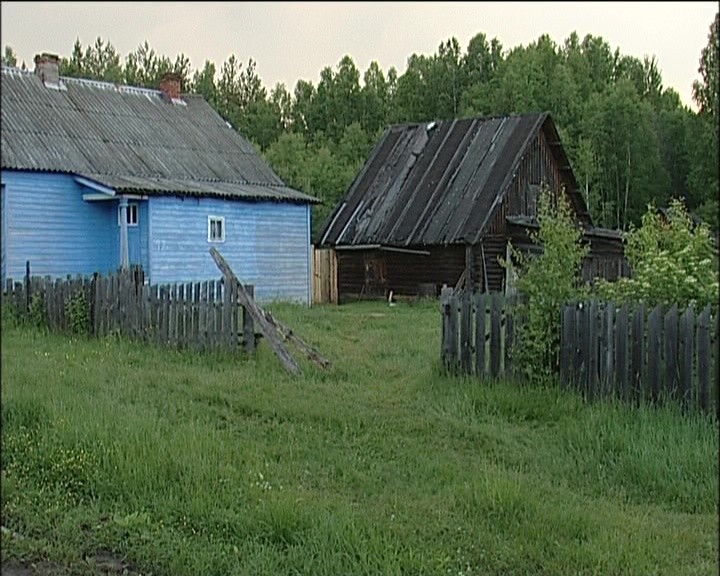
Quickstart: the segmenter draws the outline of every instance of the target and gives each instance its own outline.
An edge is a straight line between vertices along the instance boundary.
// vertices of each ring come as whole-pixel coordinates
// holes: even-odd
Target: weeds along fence
[[[46,277],[26,277],[22,281],[6,280],[3,298],[18,319],[61,332],[90,334],[99,337],[114,334],[131,339],[188,349],[205,350],[237,350],[239,346],[249,351],[254,350],[255,334],[253,319],[238,301],[238,283],[223,279],[200,282],[159,285],[147,285],[135,274],[130,271],[108,276],[52,278]],[[253,286],[244,286],[249,293],[253,293]]]
[[[720,325],[717,307],[707,306],[697,312],[693,306],[681,311],[677,305],[664,309],[659,306],[650,310],[642,305],[630,307],[592,301],[568,304],[558,311],[561,334],[558,376],[562,386],[576,390],[590,400],[602,397],[614,397],[627,402],[641,403],[679,402],[685,410],[699,410],[720,415],[720,363],[718,356]],[[444,368],[452,373],[474,375],[480,379],[522,378],[521,367],[513,365],[513,346],[518,345],[517,333],[522,319],[517,317],[515,300],[498,293],[471,294],[445,287],[441,294],[441,358]]]
[[[600,396],[613,396],[632,403],[678,401],[685,410],[697,409],[709,413],[720,414],[718,343],[719,325],[718,308],[708,305],[697,311],[692,305],[681,311],[677,306],[647,308],[644,304],[616,306],[612,303],[589,301],[567,304],[561,312],[560,380],[563,384],[577,389],[590,399]]]

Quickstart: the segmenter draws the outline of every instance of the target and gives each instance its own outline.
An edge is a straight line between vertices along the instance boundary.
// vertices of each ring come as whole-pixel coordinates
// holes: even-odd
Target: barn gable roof
[[[388,128],[363,167],[324,224],[318,235],[318,244],[338,246],[380,245],[401,247],[476,243],[484,233],[513,180],[519,164],[535,136],[543,129],[559,169],[570,184],[568,190],[572,204],[581,220],[591,226],[590,216],[549,113],[529,114],[450,120],[437,122],[399,124]]]
[[[46,85],[36,73],[2,66],[1,112],[2,116],[1,147],[2,169],[65,173],[83,177],[124,193],[211,196],[230,199],[264,200],[316,203],[318,199],[286,186],[250,143],[219,116],[201,96],[183,94],[182,99],[168,99],[161,91],[117,85],[110,83],[60,77],[59,82]]]

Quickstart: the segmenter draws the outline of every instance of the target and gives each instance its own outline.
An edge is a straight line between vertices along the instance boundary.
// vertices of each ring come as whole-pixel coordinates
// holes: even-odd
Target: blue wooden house
[[[285,185],[249,142],[221,118],[201,96],[182,94],[179,77],[165,77],[159,91],[58,76],[58,56],[43,54],[36,57],[34,72],[2,67],[2,169],[1,176],[2,224],[2,278],[22,278],[28,260],[33,275],[57,277],[73,274],[110,273],[127,266],[141,265],[147,281],[153,284],[218,279],[221,275],[209,251],[215,246],[244,283],[253,284],[257,300],[291,300],[310,304],[312,274],[311,205],[319,200]]]

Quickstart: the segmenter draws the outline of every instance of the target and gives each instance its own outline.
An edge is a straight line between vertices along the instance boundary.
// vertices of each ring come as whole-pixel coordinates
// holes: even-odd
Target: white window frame
[[[208,224],[207,233],[207,238],[209,243],[221,243],[225,242],[226,235],[225,216],[219,216],[209,215],[207,220]],[[221,224],[220,225],[220,231],[221,233],[219,238],[214,237],[213,232],[213,224],[217,223]]]
[[[126,211],[127,227],[137,227],[139,224],[139,207],[137,203],[128,203]],[[122,210],[120,206],[118,206],[118,226],[122,226],[121,220],[121,216]]]

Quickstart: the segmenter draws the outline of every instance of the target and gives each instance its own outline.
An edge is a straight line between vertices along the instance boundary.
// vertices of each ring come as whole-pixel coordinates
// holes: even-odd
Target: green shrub
[[[555,195],[545,187],[541,192],[538,202],[538,231],[529,233],[532,241],[543,248],[539,255],[528,254],[511,247],[513,262],[501,261],[503,266],[511,268],[516,278],[516,284],[520,297],[516,311],[521,319],[517,327],[517,339],[512,351],[515,365],[528,380],[544,380],[557,372],[560,344],[560,307],[569,300],[582,297],[585,292],[580,284],[580,274],[583,260],[589,249],[582,242],[582,231],[573,219],[573,211],[564,193]]]
[[[640,228],[631,228],[626,237],[626,256],[632,269],[632,277],[610,282],[600,279],[596,284],[596,291],[601,298],[622,302],[644,302],[649,305],[678,303],[682,308],[692,303],[699,306],[718,302],[718,271],[717,252],[708,227],[704,224],[694,225],[682,201],[672,200],[667,219],[663,218],[651,204],[644,215]]]
[[[74,334],[84,334],[86,335],[90,333],[90,319],[89,306],[85,294],[81,291],[76,291],[65,304],[65,313],[69,320],[70,331]]]
[[[31,297],[28,313],[28,321],[34,328],[46,328],[48,324],[47,311],[45,306],[44,295],[40,292],[34,292]]]

